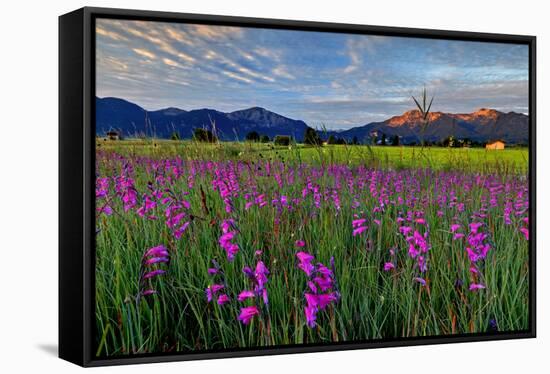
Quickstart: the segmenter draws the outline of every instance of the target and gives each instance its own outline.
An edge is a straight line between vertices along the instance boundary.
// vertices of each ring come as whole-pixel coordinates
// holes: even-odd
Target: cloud
[[[361,58],[360,58],[358,53],[354,50],[349,50],[348,54],[350,61],[349,65],[344,68],[343,72],[347,74],[356,71],[359,67],[361,63]]]
[[[263,47],[258,47],[253,50],[253,52],[259,56],[266,58],[268,58],[274,61],[280,61],[281,57],[281,56],[280,52],[275,51],[275,50]]]
[[[99,35],[110,38],[116,41],[126,41],[129,40],[125,37],[113,31],[109,31],[102,28],[98,26],[96,26],[96,33]]]
[[[186,32],[167,26],[165,28],[164,26],[164,31],[168,36],[170,38],[178,42],[183,43],[190,46],[194,46],[195,44],[194,43]]]
[[[243,34],[243,29],[239,27],[220,26],[200,25],[195,25],[192,29],[194,34],[207,39],[214,40],[222,40],[232,38],[240,38]]]
[[[229,71],[223,71],[222,73],[227,76],[233,79],[247,83],[252,83],[252,80],[249,79],[240,75],[233,73]]]
[[[285,66],[281,65],[277,66],[272,70],[272,72],[273,74],[279,77],[287,79],[294,80],[295,78],[295,76],[290,73]]]
[[[139,48],[133,48],[132,50],[137,54],[141,56],[146,57],[150,59],[156,59],[156,55],[153,53],[147,50]]]
[[[179,64],[176,62],[168,58],[163,58],[162,60],[166,65],[174,67],[179,67]]]

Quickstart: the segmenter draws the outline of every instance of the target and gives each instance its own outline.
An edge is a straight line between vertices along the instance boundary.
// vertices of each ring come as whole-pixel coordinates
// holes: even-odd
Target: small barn
[[[503,150],[505,147],[505,142],[502,140],[492,140],[494,141],[489,141],[486,145],[486,149],[489,150]]]
[[[107,139],[112,140],[118,140],[120,139],[120,135],[119,132],[111,130],[106,133]]]

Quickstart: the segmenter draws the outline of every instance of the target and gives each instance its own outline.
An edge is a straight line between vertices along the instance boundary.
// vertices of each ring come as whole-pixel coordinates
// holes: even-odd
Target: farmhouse
[[[503,150],[505,147],[505,142],[502,140],[492,140],[494,141],[489,141],[486,145],[486,149],[489,150]]]
[[[111,130],[106,133],[107,137],[107,139],[112,140],[119,140],[120,138],[119,132]]]

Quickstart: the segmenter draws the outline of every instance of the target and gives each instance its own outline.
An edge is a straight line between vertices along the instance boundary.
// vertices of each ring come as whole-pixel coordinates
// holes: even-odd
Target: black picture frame
[[[223,16],[85,7],[59,17],[59,357],[82,366],[97,366],[281,354],[452,343],[527,338],[536,338],[536,100],[536,36],[511,35],[345,24]],[[383,339],[372,341],[337,343],[318,345],[297,345],[251,349],[237,349],[166,354],[144,354],[100,359],[94,358],[94,271],[95,267],[94,244],[94,216],[95,108],[95,21],[97,17],[137,20],[180,22],[280,29],[304,30],[424,38],[524,44],[529,46],[529,159],[530,237],[529,245],[530,285],[529,327],[526,331],[470,334],[430,337]]]

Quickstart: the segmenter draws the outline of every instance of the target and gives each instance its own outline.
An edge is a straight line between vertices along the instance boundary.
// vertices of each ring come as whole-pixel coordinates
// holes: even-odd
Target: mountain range
[[[271,138],[277,135],[289,135],[298,140],[302,140],[308,126],[304,121],[288,118],[263,108],[257,107],[226,113],[211,109],[197,109],[188,111],[171,107],[154,111],[148,111],[135,104],[120,98],[96,98],[96,134],[101,136],[110,130],[115,130],[125,137],[131,137],[143,135],[169,138],[176,131],[181,138],[191,138],[195,128],[212,128],[214,123],[219,138],[223,140],[243,140],[248,132],[255,131],[262,135],[267,135]],[[495,139],[502,139],[508,143],[523,144],[528,143],[529,117],[521,113],[511,112],[506,113],[491,109],[484,108],[472,113],[460,114],[433,112],[429,114],[429,124],[424,131],[424,140],[432,142],[439,141],[451,136],[461,139],[467,138],[474,141],[483,142]],[[331,135],[351,141],[355,138],[361,142],[383,133],[388,137],[399,136],[402,144],[418,143],[421,138],[422,128],[422,118],[419,110],[412,110],[380,122],[373,122],[346,130],[321,132],[321,137],[326,138]]]

